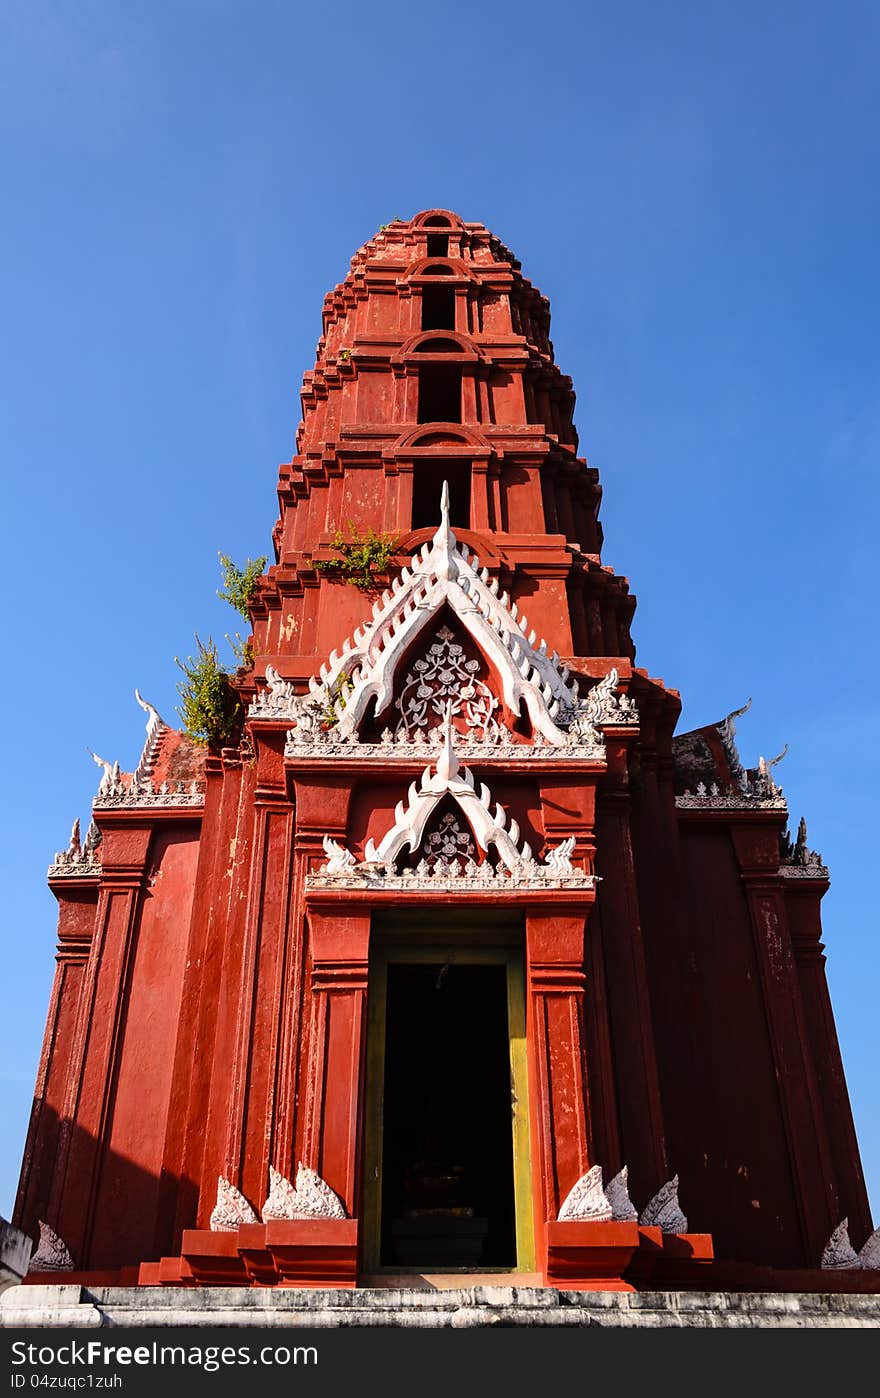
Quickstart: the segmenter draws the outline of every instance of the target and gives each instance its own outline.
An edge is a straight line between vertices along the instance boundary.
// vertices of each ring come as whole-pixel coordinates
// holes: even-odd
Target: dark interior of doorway
[[[505,966],[444,963],[432,964],[390,964],[388,968],[384,1110],[381,1265],[446,1268],[514,1266],[516,1261],[510,1063]]]

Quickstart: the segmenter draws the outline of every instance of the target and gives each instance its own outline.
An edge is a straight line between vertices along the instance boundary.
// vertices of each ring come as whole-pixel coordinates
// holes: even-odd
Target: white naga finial
[[[101,795],[114,786],[119,779],[120,771],[118,762],[112,765],[93,751],[87,748],[94,761],[103,771],[103,775],[99,784],[98,794]]]
[[[782,761],[787,754],[788,750],[788,744],[786,743],[782,751],[775,757],[768,761],[763,756],[759,757],[759,771],[762,776],[769,777],[770,769]]]
[[[148,736],[151,736],[157,727],[163,727],[167,726],[154,706],[144,699],[136,687],[134,691],[135,698],[140,707],[148,714],[147,728]]]
[[[147,714],[146,736],[144,746],[134,774],[135,783],[149,779],[156,751],[159,735],[167,726],[154,706],[144,699],[136,687],[134,693],[137,703]]]

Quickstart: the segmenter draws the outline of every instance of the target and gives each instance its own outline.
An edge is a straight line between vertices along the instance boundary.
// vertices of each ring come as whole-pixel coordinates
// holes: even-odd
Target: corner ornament
[[[209,1226],[211,1231],[236,1231],[241,1225],[260,1222],[257,1215],[250,1204],[240,1191],[225,1177],[219,1175],[218,1180],[217,1200],[210,1217]]]
[[[820,1268],[824,1270],[880,1270],[880,1228],[874,1230],[858,1253],[851,1244],[848,1231],[848,1218],[844,1218],[831,1234],[820,1259]]]
[[[295,1187],[286,1177],[270,1166],[270,1191],[261,1211],[263,1221],[306,1219],[343,1219],[347,1216],[341,1200],[317,1173],[300,1163],[297,1170]]]
[[[580,1178],[569,1192],[561,1206],[558,1215],[558,1221],[629,1222],[637,1220],[637,1213],[628,1195],[628,1173],[626,1165],[603,1188],[602,1167],[595,1165]]]
[[[39,1220],[39,1245],[31,1258],[27,1275],[44,1272],[73,1271],[75,1267],[74,1259],[60,1236],[45,1221]]]
[[[688,1229],[688,1222],[680,1207],[678,1196],[679,1178],[677,1174],[662,1186],[644,1208],[638,1220],[644,1226],[660,1227],[663,1233],[686,1233]]]

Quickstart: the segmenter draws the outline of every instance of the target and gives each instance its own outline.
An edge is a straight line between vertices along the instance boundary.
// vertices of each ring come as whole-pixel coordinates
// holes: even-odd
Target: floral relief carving
[[[502,729],[493,715],[499,704],[487,685],[479,677],[480,662],[468,658],[462,645],[456,641],[452,631],[445,626],[440,628],[423,657],[416,660],[395,703],[401,717],[394,731],[395,740],[402,734],[405,739],[413,740],[416,733],[436,726],[432,718],[442,718],[448,702],[452,704],[452,719],[459,718],[474,737],[481,741],[502,736]]]

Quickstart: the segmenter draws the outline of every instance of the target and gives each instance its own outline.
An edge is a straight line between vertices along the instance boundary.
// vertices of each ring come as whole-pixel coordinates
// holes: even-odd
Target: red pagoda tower
[[[572,383],[554,364],[548,304],[495,235],[444,210],[389,224],[354,255],[348,277],[326,299],[316,365],[304,378],[296,457],[280,468],[274,562],[251,596],[253,666],[235,676],[242,720],[227,744],[201,749],[148,706],[147,745],[134,774],[105,765],[88,835],[57,857],[48,877],[60,905],[57,967],[15,1221],[40,1239],[32,1281],[61,1273],[110,1282],[358,1285],[382,1273],[498,1270],[568,1287],[711,1285],[877,1290],[877,1254],[824,971],[819,908],[829,875],[804,836],[788,840],[786,803],[768,763],[743,766],[734,741],[735,712],[718,724],[675,738],[679,694],[634,665],[629,584],[602,561],[598,474],[577,456]],[[364,587],[333,565],[337,530],[366,545]],[[394,539],[385,574],[370,573],[370,540]]]

